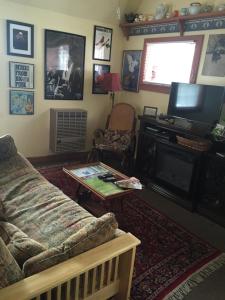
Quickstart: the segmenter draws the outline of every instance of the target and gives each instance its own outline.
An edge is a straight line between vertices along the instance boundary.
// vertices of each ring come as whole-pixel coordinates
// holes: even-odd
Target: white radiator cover
[[[79,152],[85,150],[86,134],[87,122],[87,111],[79,109],[50,109],[50,150],[57,153],[64,152]]]

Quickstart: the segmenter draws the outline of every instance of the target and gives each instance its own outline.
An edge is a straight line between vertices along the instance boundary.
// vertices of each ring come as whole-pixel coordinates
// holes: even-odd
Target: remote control
[[[99,175],[98,178],[103,180],[104,179],[109,178],[107,177],[111,177],[114,176],[110,173],[105,173],[107,174]]]
[[[109,177],[102,180],[105,182],[115,182],[116,180],[116,178],[114,177]]]

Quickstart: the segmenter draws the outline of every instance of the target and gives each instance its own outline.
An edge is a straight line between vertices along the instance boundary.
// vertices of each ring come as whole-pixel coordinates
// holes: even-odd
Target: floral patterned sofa
[[[0,138],[0,263],[2,267],[0,271],[0,299],[39,299],[45,296],[49,299],[85,299],[93,295],[108,295],[98,299],[105,299],[115,294],[121,295],[122,299],[127,299],[129,295],[136,245],[140,242],[130,234],[126,234],[117,229],[118,225],[113,214],[108,213],[99,218],[96,218],[64,194],[57,188],[51,184],[18,152],[11,136],[7,135]],[[120,275],[120,270],[126,262],[129,276]],[[84,260],[84,264],[79,268],[79,259]],[[48,273],[48,284],[44,279]],[[28,289],[31,283],[33,288]],[[93,256],[94,261],[89,259]],[[124,290],[124,281],[126,286]]]

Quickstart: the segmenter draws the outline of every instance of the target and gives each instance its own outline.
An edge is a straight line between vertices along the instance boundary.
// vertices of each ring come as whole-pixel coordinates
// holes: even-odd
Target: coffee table
[[[76,192],[76,196],[79,196],[80,188],[83,187],[88,191],[96,196],[103,201],[118,198],[120,198],[125,195],[132,193],[134,189],[123,189],[118,187],[112,183],[107,183],[102,180],[98,178],[98,176],[107,173],[111,173],[117,180],[128,179],[129,177],[101,162],[96,162],[94,163],[82,164],[74,166],[70,166],[62,169],[62,170],[78,183],[78,187]]]

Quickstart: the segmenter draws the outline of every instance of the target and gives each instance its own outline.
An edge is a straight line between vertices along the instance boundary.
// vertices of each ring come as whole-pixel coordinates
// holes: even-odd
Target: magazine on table
[[[72,173],[78,177],[86,177],[94,175],[98,175],[104,173],[108,172],[107,171],[107,169],[101,166],[95,165],[97,166],[92,166],[84,167],[77,169],[71,170]]]

